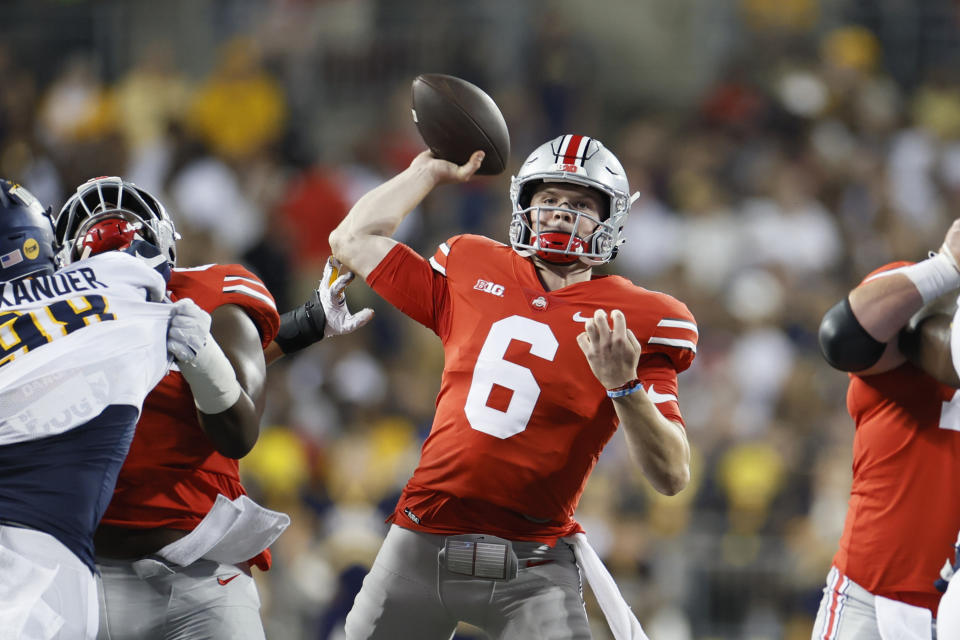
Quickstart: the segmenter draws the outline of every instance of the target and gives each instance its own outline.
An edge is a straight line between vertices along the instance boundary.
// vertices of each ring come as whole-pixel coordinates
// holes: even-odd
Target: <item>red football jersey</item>
[[[845,526],[833,564],[848,577],[874,594],[930,608],[935,616],[941,594],[932,586],[945,560],[953,555],[953,547],[960,525],[960,409],[960,391],[941,384],[908,362],[890,372],[862,377],[851,374],[846,404],[856,426],[853,448],[853,481]],[[880,273],[909,263],[892,263],[867,277]]]
[[[435,533],[483,532],[510,538],[549,542],[581,530],[573,517],[588,476],[618,424],[613,404],[591,370],[575,338],[596,309],[621,309],[643,348],[637,374],[665,417],[682,423],[677,397],[677,373],[689,367],[694,357],[698,333],[693,317],[683,304],[665,294],[645,290],[618,276],[601,276],[551,292],[544,290],[532,261],[519,256],[512,248],[480,236],[462,235],[445,242],[428,262],[401,244],[390,252],[366,281],[397,308],[439,334],[445,351],[445,363],[432,431],[424,444],[419,465],[405,488],[392,519],[399,525]]]
[[[219,454],[204,434],[198,421],[191,389],[179,371],[170,371],[146,398],[128,455],[121,469],[112,499],[101,522],[107,525],[134,529],[165,528],[192,530],[212,507],[218,493],[234,499],[245,493],[239,479],[238,461]],[[168,287],[168,294],[173,301],[189,297],[208,313],[227,303],[241,307],[256,323],[264,348],[274,339],[279,327],[279,318],[273,298],[260,279],[239,265],[208,265],[203,267],[174,269]],[[269,550],[253,560],[262,569],[269,568]]]

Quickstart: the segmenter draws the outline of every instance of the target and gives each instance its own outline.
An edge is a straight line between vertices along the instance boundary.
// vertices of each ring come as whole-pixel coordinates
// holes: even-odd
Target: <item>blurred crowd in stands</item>
[[[536,144],[566,131],[598,136],[619,156],[640,196],[627,225],[627,241],[610,270],[685,301],[699,321],[700,343],[695,365],[680,378],[681,400],[693,450],[693,481],[683,493],[669,499],[651,491],[615,440],[598,462],[577,515],[650,635],[658,640],[808,638],[826,573],[841,530],[849,488],[853,427],[845,408],[846,377],[826,366],[817,349],[816,332],[821,314],[873,268],[893,259],[919,259],[936,246],[960,209],[960,76],[932,65],[908,83],[891,73],[895,55],[872,29],[856,23],[820,28],[814,2],[739,2],[739,19],[752,42],[685,105],[604,103],[602,93],[589,90],[594,53],[559,11],[535,22],[523,64],[508,81],[484,72],[476,54],[408,73],[380,74],[378,63],[405,57],[403,39],[381,40],[358,12],[375,2],[270,2],[257,26],[224,39],[204,75],[188,74],[178,57],[176,36],[142,42],[126,67],[109,77],[98,69],[96,51],[78,50],[58,61],[56,72],[43,79],[15,49],[0,43],[0,175],[20,181],[56,209],[84,179],[118,174],[161,196],[183,236],[178,246],[180,266],[240,261],[262,276],[283,311],[298,303],[315,284],[329,250],[327,235],[361,194],[406,165],[423,148],[409,115],[409,83],[417,72],[447,71],[486,87],[503,109],[513,138],[512,170]],[[435,336],[392,310],[360,282],[348,290],[351,307],[374,306],[374,323],[353,335],[331,339],[270,367],[268,407],[258,445],[241,464],[246,486],[264,505],[290,513],[293,524],[274,546],[274,570],[258,574],[268,638],[333,639],[388,526],[383,522],[410,473],[431,421],[443,355]],[[509,173],[440,189],[401,227],[402,238],[426,255],[452,234],[472,232],[507,241]],[[311,78],[321,73],[383,83],[373,105],[356,89],[338,108],[377,115],[356,132],[336,132],[318,123]],[[304,18],[340,6],[339,30]],[[335,44],[318,60],[309,45],[316,37]],[[592,611],[598,640],[608,636],[601,614]]]

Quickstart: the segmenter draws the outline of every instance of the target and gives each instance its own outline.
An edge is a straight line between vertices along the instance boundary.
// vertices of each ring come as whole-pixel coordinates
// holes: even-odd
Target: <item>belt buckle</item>
[[[486,534],[464,534],[445,537],[444,547],[439,552],[439,563],[453,573],[487,579],[509,581],[516,577],[518,572],[518,560],[509,540]]]

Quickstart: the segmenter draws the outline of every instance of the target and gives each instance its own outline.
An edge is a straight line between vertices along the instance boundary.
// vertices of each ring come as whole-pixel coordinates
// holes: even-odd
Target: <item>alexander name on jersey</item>
[[[78,269],[4,283],[0,289],[0,308],[16,306],[26,303],[33,303],[43,299],[54,299],[72,293],[85,292],[96,289],[106,289],[107,285],[99,281],[93,269],[88,267],[82,267]]]

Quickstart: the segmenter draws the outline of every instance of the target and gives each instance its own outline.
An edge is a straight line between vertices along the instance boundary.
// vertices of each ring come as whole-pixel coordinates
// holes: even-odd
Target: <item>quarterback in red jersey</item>
[[[897,262],[876,270],[825,315],[820,328],[821,347],[827,360],[838,369],[851,372],[846,406],[856,425],[853,452],[853,482],[844,530],[828,577],[812,637],[818,640],[905,637],[930,639],[940,596],[933,584],[945,559],[951,558],[960,520],[960,404],[960,379],[950,364],[949,315],[937,310],[945,297],[955,298],[960,279],[955,256],[960,255],[960,220],[951,226],[939,253],[920,263]]]
[[[459,167],[424,151],[405,171],[364,196],[330,237],[333,254],[400,310],[437,333],[444,347],[445,363],[434,422],[417,467],[391,518],[392,526],[346,620],[346,638],[396,638],[400,628],[426,640],[450,638],[460,620],[482,627],[493,638],[543,637],[590,638],[581,592],[578,565],[592,581],[610,580],[573,516],[590,472],[618,426],[624,429],[629,450],[654,488],[668,496],[682,490],[689,480],[689,450],[677,397],[677,374],[693,363],[698,329],[686,306],[666,294],[645,290],[618,276],[593,275],[593,267],[610,261],[616,254],[632,200],[622,165],[599,141],[585,136],[565,135],[535,149],[512,181],[513,212],[509,246],[480,236],[464,235],[448,239],[428,261],[390,237],[403,218],[438,184],[468,180],[481,164],[482,151]],[[643,638],[642,630],[616,589],[601,601],[608,618]]]
[[[212,318],[210,336],[193,362],[170,372],[148,396],[112,499],[94,538],[101,581],[100,638],[150,638],[261,639],[265,635],[259,615],[259,598],[249,568],[270,569],[269,547],[290,522],[288,516],[261,507],[247,497],[239,479],[237,459],[247,454],[258,439],[267,361],[317,341],[325,335],[347,332],[369,320],[369,310],[350,316],[339,293],[352,276],[344,272],[331,287],[330,264],[314,300],[279,317],[271,294],[257,277],[240,265],[211,265],[189,268],[175,268],[177,232],[161,203],[148,192],[119,178],[96,178],[80,186],[61,211],[55,224],[62,262],[70,262],[95,247],[94,253],[141,234],[159,249],[172,269],[166,295],[173,301],[189,298]]]

